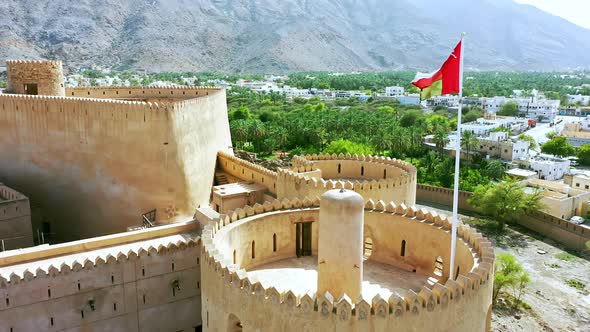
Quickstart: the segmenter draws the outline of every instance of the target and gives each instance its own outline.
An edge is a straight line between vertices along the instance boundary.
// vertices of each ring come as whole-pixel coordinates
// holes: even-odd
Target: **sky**
[[[540,9],[570,21],[585,28],[590,29],[590,0],[514,0],[518,3],[533,5]]]

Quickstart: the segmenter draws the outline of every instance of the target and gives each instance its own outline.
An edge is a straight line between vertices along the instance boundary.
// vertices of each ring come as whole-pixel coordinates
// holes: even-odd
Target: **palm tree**
[[[438,164],[439,160],[435,152],[431,151],[426,154],[422,160],[426,169],[428,174],[433,174],[435,166]]]
[[[434,135],[433,140],[439,153],[439,157],[442,158],[444,152],[444,148],[448,143],[450,141],[448,137],[447,132],[441,128],[439,128],[435,131]]]
[[[465,149],[468,156],[468,161],[470,161],[471,163],[472,158],[470,153],[474,147],[478,144],[478,140],[477,138],[472,131],[466,130],[468,131],[463,131],[461,137],[461,146]]]

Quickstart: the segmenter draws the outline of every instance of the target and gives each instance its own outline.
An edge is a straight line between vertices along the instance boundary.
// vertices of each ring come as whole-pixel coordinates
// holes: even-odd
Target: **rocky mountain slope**
[[[530,6],[520,5],[508,0],[259,0],[1,0],[0,5],[0,61],[6,58],[50,58],[61,59],[74,68],[93,64],[158,71],[171,70],[211,70],[233,72],[281,72],[297,70],[324,70],[339,71],[409,69],[432,70],[446,57],[457,41],[461,31],[468,31],[466,66],[471,69],[490,70],[547,70],[590,67],[590,31]]]

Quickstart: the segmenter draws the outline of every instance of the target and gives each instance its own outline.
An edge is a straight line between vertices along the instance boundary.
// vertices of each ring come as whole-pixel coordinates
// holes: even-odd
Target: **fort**
[[[20,228],[6,228],[8,233],[28,234],[29,242],[15,243],[10,250],[0,253],[0,332],[34,331],[337,331],[490,331],[494,254],[490,241],[466,225],[459,223],[455,271],[450,270],[450,221],[443,215],[413,207],[417,199],[416,167],[392,158],[351,155],[313,155],[293,157],[291,166],[273,171],[233,156],[224,89],[185,87],[98,87],[64,88],[61,61],[7,61],[8,89],[0,97],[0,180],[10,186],[11,200],[31,198],[49,215],[49,243],[30,247],[36,239],[29,222],[19,222]]]
[[[218,151],[231,151],[231,144],[224,90],[205,88],[93,88],[57,89],[63,84],[60,61],[39,62],[9,61],[7,67],[9,82],[8,92],[23,92],[22,85],[35,85],[38,93],[48,92],[48,95],[32,95],[32,88],[25,94],[0,94],[0,149],[4,155],[0,159],[0,180],[11,185],[42,206],[51,218],[50,232],[55,240],[71,240],[116,233],[143,222],[142,214],[156,209],[155,220],[162,223],[174,222],[192,215],[196,207],[208,204]]]

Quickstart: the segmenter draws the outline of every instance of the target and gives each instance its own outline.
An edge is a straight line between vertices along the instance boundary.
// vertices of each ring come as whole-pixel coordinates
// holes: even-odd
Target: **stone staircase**
[[[215,176],[215,185],[224,185],[229,183],[229,182],[225,173],[216,173]]]

